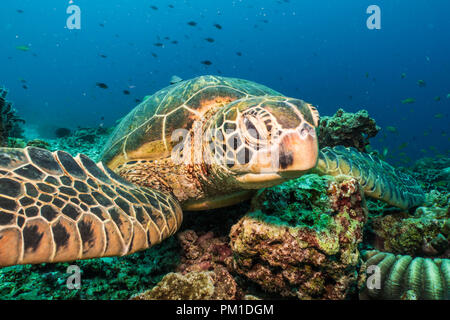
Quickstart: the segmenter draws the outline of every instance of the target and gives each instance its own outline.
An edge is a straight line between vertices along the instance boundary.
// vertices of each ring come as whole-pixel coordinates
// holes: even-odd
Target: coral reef
[[[437,190],[443,192],[449,192],[450,188],[450,158],[443,157],[435,158],[427,158],[418,159],[410,169],[412,175],[417,179],[424,182],[423,186],[426,191]]]
[[[102,149],[110,133],[112,132],[113,128],[97,127],[99,128],[78,128],[77,130],[73,131],[71,135],[65,135],[60,138],[48,141],[50,144],[50,150],[64,150],[74,156],[81,153],[86,155],[95,161],[99,161]]]
[[[416,209],[411,215],[407,212],[403,211],[393,213],[389,215],[381,215],[371,218],[368,224],[371,228],[370,232],[374,232],[373,242],[374,248],[382,251],[386,251],[397,254],[403,254],[415,256],[438,256],[448,258],[450,257],[450,193],[441,193],[435,190],[427,194],[426,202],[423,206]]]
[[[353,147],[362,152],[367,151],[365,146],[369,145],[369,139],[375,136],[380,131],[380,127],[377,126],[375,120],[369,117],[367,110],[361,110],[356,113],[352,113],[346,112],[342,109],[338,109],[332,117],[325,116],[321,118],[319,128],[319,146],[322,148],[327,146],[330,147],[338,146]]]
[[[178,234],[178,238],[182,248],[181,262],[176,269],[178,272],[167,275],[156,287],[131,298],[134,299],[150,300],[155,299],[225,299],[229,300],[242,298],[243,294],[238,288],[236,282],[225,266],[232,260],[232,253],[228,243],[228,237],[215,237],[212,232],[207,232],[199,236],[194,230],[187,230]]]
[[[253,202],[252,213],[245,216],[230,231],[230,244],[234,258],[232,268],[243,277],[259,285],[263,290],[280,294],[286,297],[296,297],[302,299],[344,299],[351,295],[357,280],[357,267],[359,259],[358,244],[362,239],[362,229],[368,213],[359,184],[353,179],[338,181],[329,177],[320,177],[313,175],[308,175],[299,179],[261,191]],[[326,199],[322,197],[322,190],[326,190]],[[318,215],[306,214],[312,210]],[[297,215],[304,218],[292,218]]]
[[[418,257],[414,258],[408,255],[395,255],[391,253],[387,253],[375,251],[369,251],[361,254],[366,261],[361,268],[361,274],[363,274],[365,279],[362,283],[360,298],[365,299],[369,298],[378,299],[415,299],[438,300],[445,300],[450,299],[450,259],[434,259]],[[373,268],[373,266],[378,266],[378,270]]]
[[[25,121],[17,116],[16,110],[12,107],[12,103],[6,99],[8,92],[5,88],[0,88],[0,146],[4,147],[9,146],[8,142],[10,137],[15,138],[19,138],[23,137],[23,130],[21,126]]]
[[[105,258],[75,261],[71,263],[62,263],[34,265],[23,265],[8,267],[0,269],[0,299],[6,300],[13,299],[89,299],[93,300],[114,299],[127,299],[132,295],[152,287],[160,281],[165,274],[174,270],[179,263],[179,248],[177,240],[173,237],[150,249],[123,257]],[[71,273],[67,273],[68,265],[77,265],[81,271],[81,288],[73,290],[67,289],[66,282]]]

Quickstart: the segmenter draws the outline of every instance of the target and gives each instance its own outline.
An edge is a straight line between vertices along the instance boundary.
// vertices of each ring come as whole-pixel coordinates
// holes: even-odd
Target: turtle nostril
[[[305,138],[309,135],[311,135],[313,137],[315,136],[315,132],[314,128],[309,125],[305,123],[301,126],[301,127],[299,131],[300,135],[301,138]]]
[[[305,128],[303,128],[302,130],[301,128],[300,134],[302,138],[305,138],[307,136],[308,132],[309,131]]]

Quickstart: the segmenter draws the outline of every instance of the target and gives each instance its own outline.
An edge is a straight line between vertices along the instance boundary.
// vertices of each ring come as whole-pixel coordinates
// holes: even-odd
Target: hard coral
[[[371,224],[375,238],[375,248],[379,250],[391,252],[397,254],[405,254],[415,256],[431,256],[450,257],[450,194],[446,193],[441,193],[435,190],[427,194],[427,199],[425,205],[416,209],[412,215],[402,212],[390,215],[376,217],[372,219]]]
[[[332,147],[340,145],[347,147],[353,147],[360,151],[365,152],[366,150],[366,146],[369,145],[369,139],[375,136],[380,131],[380,127],[377,126],[374,119],[370,118],[366,110],[361,110],[356,113],[352,113],[346,112],[342,109],[338,109],[333,117],[329,117],[325,116],[321,118],[319,129],[319,147],[325,147],[327,146]]]
[[[327,187],[322,191],[327,200],[325,205],[322,197],[317,195],[303,204],[308,207],[323,207],[322,215],[328,215],[328,219],[322,218],[321,227],[317,227],[317,221],[311,225],[298,220],[293,224],[282,222],[279,213],[276,220],[267,216],[271,213],[266,209],[279,206],[281,211],[294,209],[291,204],[296,201],[295,197],[291,199],[285,195],[293,194],[298,189],[295,183],[273,187],[259,193],[254,203],[253,212],[242,218],[230,231],[230,243],[234,258],[232,267],[237,273],[260,286],[267,291],[287,296],[293,296],[302,299],[343,299],[349,296],[356,285],[359,256],[357,245],[362,239],[362,228],[367,216],[367,210],[360,186],[355,179],[340,181],[324,176],[323,181]],[[270,194],[274,192],[279,193],[280,201],[268,207],[266,202],[268,198],[275,200]],[[297,179],[297,186],[307,182],[303,179],[311,179],[311,177]],[[309,182],[313,186],[318,184]]]

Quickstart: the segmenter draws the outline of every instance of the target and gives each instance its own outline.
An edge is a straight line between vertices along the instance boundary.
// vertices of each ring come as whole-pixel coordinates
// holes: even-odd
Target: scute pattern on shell
[[[146,144],[145,153],[146,158],[158,158],[167,154],[170,150],[170,136],[175,129],[189,129],[194,121],[200,118],[213,107],[220,107],[234,100],[249,96],[262,96],[267,95],[280,96],[281,94],[265,86],[247,80],[214,76],[201,76],[196,78],[180,82],[158,91],[136,107],[119,123],[106,144],[103,151],[102,161],[107,165],[116,156],[123,155],[126,160],[131,152],[136,150]]]
[[[132,185],[101,164],[98,165],[82,154],[74,158],[67,153],[60,151],[52,153],[47,150],[31,147],[22,150],[5,148],[0,148],[0,165],[3,173],[0,182],[0,267],[19,264],[68,261],[106,256],[120,256],[144,249],[160,242],[177,231],[182,221],[182,213],[178,203],[172,196],[158,191]]]

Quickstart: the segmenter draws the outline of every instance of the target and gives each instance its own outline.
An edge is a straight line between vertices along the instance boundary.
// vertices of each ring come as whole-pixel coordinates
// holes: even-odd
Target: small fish
[[[425,87],[426,86],[426,82],[423,80],[418,80],[417,83],[419,87]]]
[[[214,24],[213,26],[218,29],[221,30],[222,28],[223,27],[219,24]]]
[[[238,56],[242,56],[242,53],[240,52],[236,52],[237,57]]]
[[[152,52],[151,55],[155,58],[159,57],[158,56],[156,53]]]
[[[170,80],[170,84],[174,84],[182,81],[183,79],[176,75],[173,75]]]
[[[19,13],[24,13],[24,11],[20,9],[15,10]]]
[[[24,89],[28,89],[28,86],[24,84],[25,85],[22,85],[23,90]]]
[[[139,99],[135,99],[135,102],[138,103],[143,102]]]
[[[365,74],[366,79],[367,78],[369,77],[369,73],[367,71]]]
[[[212,62],[208,60],[203,60],[205,61],[201,61],[200,63],[208,66],[212,64]]]
[[[383,158],[387,158],[386,157],[388,153],[388,148],[386,147],[384,147],[382,153]]]
[[[404,104],[411,104],[415,102],[415,99],[413,98],[408,98],[406,99],[405,99],[401,101],[403,105]]]
[[[103,58],[107,58],[107,56],[103,54],[98,55]]]
[[[450,93],[448,94],[447,94],[446,98],[449,99],[450,99]]]
[[[402,73],[401,76],[402,79],[406,78],[406,73]]]
[[[176,40],[171,41],[172,44],[178,44],[178,41]]]
[[[195,26],[198,24],[194,21],[190,21],[186,23],[190,26]]]
[[[123,90],[123,94],[128,95],[130,94],[130,91],[126,90]]]
[[[30,49],[28,46],[24,45],[20,46],[16,46],[16,49],[21,51],[25,51],[24,52],[31,50]]]
[[[434,115],[434,118],[439,119],[441,119],[445,116],[441,113],[438,113]]]
[[[158,7],[152,5],[152,6],[149,7],[154,10],[158,10]]]
[[[440,96],[435,96],[437,97],[434,97],[435,102],[436,101],[440,101],[441,100]]]
[[[396,127],[392,126],[387,126],[386,129],[388,132],[394,133],[398,133],[398,131]]]
[[[163,38],[166,40],[170,40],[170,37],[167,36]]]
[[[168,7],[173,9],[175,7],[171,4],[169,4]]]
[[[100,88],[104,89],[108,89],[108,87],[105,83],[97,82],[96,85],[97,86]]]
[[[206,41],[211,43],[215,41],[213,38],[207,37],[209,38],[205,38]]]
[[[163,47],[164,45],[162,43],[158,42],[153,44],[155,45],[153,46],[159,47]]]
[[[100,28],[101,27],[102,27],[106,26],[102,23],[99,23]]]
[[[106,118],[104,116],[101,116],[100,120],[102,121]]]
[[[398,150],[402,150],[406,148],[408,145],[408,144],[409,143],[405,142],[403,143],[398,146]]]

